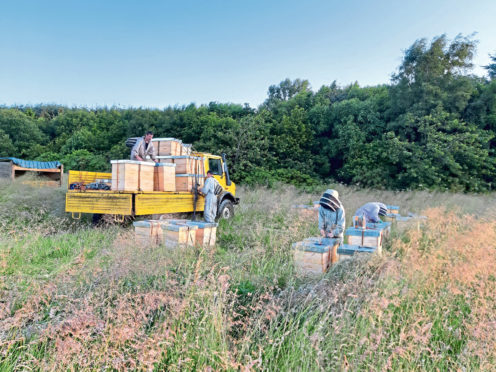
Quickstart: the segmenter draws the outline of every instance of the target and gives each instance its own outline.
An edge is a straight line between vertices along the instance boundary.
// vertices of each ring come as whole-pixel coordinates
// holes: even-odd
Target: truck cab
[[[236,187],[235,183],[231,181],[225,158],[225,154],[219,156],[206,153],[201,154],[204,158],[205,172],[212,171],[214,177],[223,188],[223,192],[218,197],[218,210],[217,214],[219,218],[228,219],[232,217],[234,213],[234,205],[239,203],[239,198],[235,198],[236,192]]]

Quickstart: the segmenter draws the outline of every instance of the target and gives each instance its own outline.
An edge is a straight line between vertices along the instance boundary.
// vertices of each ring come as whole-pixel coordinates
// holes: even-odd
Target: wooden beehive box
[[[151,162],[146,162],[127,160],[111,160],[112,168],[112,190],[119,191],[154,191],[154,168],[155,164]]]
[[[203,162],[201,158],[187,155],[180,156],[157,156],[161,163],[171,163],[176,165],[176,174],[200,174],[204,178],[204,173]]]
[[[387,205],[388,210],[387,211],[388,214],[398,214],[399,212],[400,207],[398,206],[391,205]]]
[[[190,144],[183,144],[182,146],[182,150],[181,155],[191,155],[192,151],[192,145]]]
[[[166,220],[171,224],[184,225],[192,226],[196,226],[197,228],[195,235],[195,240],[197,245],[208,246],[215,246],[216,242],[216,232],[218,224],[216,223],[211,223],[200,221],[195,221],[180,219],[170,219]]]
[[[324,238],[323,239],[317,238],[310,238],[300,242],[293,244],[294,252],[294,260],[297,271],[304,274],[321,274],[326,272],[330,264],[330,253],[333,246],[337,243],[336,239]]]
[[[382,230],[363,229],[351,228],[346,229],[345,234],[348,238],[348,244],[353,245],[376,248],[380,251],[382,248]]]
[[[199,227],[185,224],[183,225],[170,223],[163,227],[162,243],[167,247],[173,248],[179,246],[194,246],[196,242],[196,231]]]
[[[383,232],[383,237],[385,237],[385,238],[389,236],[391,231],[391,222],[380,222],[378,223],[367,223],[366,228],[369,229],[378,230],[382,230]]]
[[[146,221],[135,221],[133,224],[135,232],[135,237],[136,243],[146,246],[160,244],[163,239],[163,228],[168,225],[168,221],[156,220],[148,220]]]
[[[176,190],[175,177],[175,169],[176,165],[171,163],[161,163],[154,167],[154,191],[167,192],[173,192]]]
[[[178,139],[172,138],[156,138],[152,140],[153,144],[157,156],[178,156],[182,155],[182,141]]]
[[[357,245],[343,244],[341,245],[340,245],[337,252],[338,252],[339,258],[340,261],[349,258],[353,257],[355,254],[360,253],[366,253],[370,254],[376,252],[378,248],[369,247],[365,247]]]
[[[195,175],[193,174],[176,174],[176,191],[179,192],[191,192],[195,183]],[[197,176],[197,178],[199,185],[199,187],[203,187],[204,183],[204,179],[202,175]]]

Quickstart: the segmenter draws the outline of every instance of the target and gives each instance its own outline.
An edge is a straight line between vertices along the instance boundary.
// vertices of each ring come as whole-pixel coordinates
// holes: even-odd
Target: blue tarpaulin
[[[51,161],[47,162],[27,160],[20,159],[12,157],[0,157],[0,161],[4,161],[9,160],[13,162],[14,164],[24,168],[35,169],[53,169],[57,168],[61,166],[61,163],[58,161]]]

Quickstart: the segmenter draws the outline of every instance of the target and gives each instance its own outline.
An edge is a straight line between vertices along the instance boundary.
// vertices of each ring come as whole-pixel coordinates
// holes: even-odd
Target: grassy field
[[[220,223],[216,249],[193,248],[177,250],[137,247],[133,242],[131,229],[123,227],[92,228],[87,220],[72,222],[64,212],[64,191],[33,189],[21,184],[0,184],[0,370],[151,370],[354,370],[496,370],[496,203],[494,195],[476,195],[360,190],[334,185],[341,193],[349,224],[354,210],[365,201],[378,200],[401,206],[402,210],[427,215],[428,220],[395,227],[382,256],[357,257],[334,266],[327,274],[317,278],[299,277],[294,270],[290,244],[317,233],[316,223],[299,218],[291,209],[292,204],[309,203],[321,193],[304,193],[291,188],[240,190],[241,203],[233,221]]]

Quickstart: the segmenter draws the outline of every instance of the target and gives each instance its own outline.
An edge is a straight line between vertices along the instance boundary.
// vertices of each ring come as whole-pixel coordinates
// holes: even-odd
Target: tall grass
[[[318,233],[315,221],[300,218],[290,206],[316,200],[320,192],[306,193],[284,186],[274,189],[240,189],[241,202],[232,221],[221,221],[218,232],[218,246],[211,249],[195,247],[178,250],[135,246],[131,230],[125,227],[93,228],[84,222],[73,223],[63,212],[63,192],[1,185],[0,207],[3,223],[0,235],[0,370],[118,369],[201,370],[484,370],[493,369],[496,361],[495,310],[496,225],[492,211],[496,204],[490,195],[433,194],[425,192],[399,193],[356,189],[333,185],[339,190],[350,221],[355,208],[366,201],[379,200],[402,206],[402,210],[425,214],[429,219],[395,229],[383,256],[361,256],[341,262],[323,276],[311,278],[300,276],[293,268],[291,243]]]

